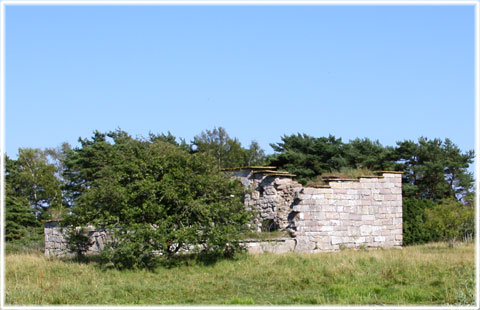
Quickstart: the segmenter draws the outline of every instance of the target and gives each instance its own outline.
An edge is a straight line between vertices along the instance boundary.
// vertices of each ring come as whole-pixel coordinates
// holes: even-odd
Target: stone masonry
[[[295,175],[275,170],[275,167],[243,167],[224,170],[233,177],[239,179],[248,190],[244,200],[246,208],[255,212],[256,216],[252,224],[256,231],[287,231],[291,238],[279,238],[267,241],[251,240],[243,242],[250,253],[272,252],[276,253],[293,252],[304,252],[313,253],[325,251],[334,251],[343,248],[378,247],[401,247],[403,238],[402,231],[402,182],[401,173],[390,171],[380,171],[378,176],[367,176],[356,179],[331,178],[326,180],[327,185],[319,187],[305,187],[291,178]],[[45,227],[45,256],[60,256],[69,255],[64,229],[58,226],[56,222],[46,222]],[[108,234],[103,230],[98,230],[90,227],[86,230],[89,235],[92,245],[86,254],[94,254],[100,251],[108,240]]]
[[[401,173],[390,171],[381,171],[378,176],[361,177],[357,179],[347,179],[335,178],[327,180],[328,185],[319,188],[305,187],[291,179],[291,174],[271,170],[275,167],[246,167],[237,169],[230,169],[234,177],[238,178],[251,192],[246,195],[245,202],[247,208],[255,210],[257,215],[254,225],[259,231],[266,226],[261,224],[274,222],[275,229],[288,231],[295,241],[294,252],[314,252],[338,250],[342,247],[350,248],[367,247],[398,247],[402,245],[402,183]]]
[[[68,246],[66,234],[66,230],[63,228],[58,226],[58,222],[54,221],[47,221],[44,226],[45,250],[45,256],[69,256],[74,254],[68,252]],[[105,244],[110,240],[106,231],[107,230],[98,230],[93,227],[87,227],[84,232],[89,235],[89,239],[91,244],[86,253],[87,254],[97,254],[103,249]]]

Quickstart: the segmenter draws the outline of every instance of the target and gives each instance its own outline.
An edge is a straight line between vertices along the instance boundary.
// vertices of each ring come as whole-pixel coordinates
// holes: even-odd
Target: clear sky
[[[76,146],[78,137],[90,137],[95,129],[106,131],[120,128],[135,136],[168,131],[189,141],[203,130],[223,126],[232,137],[237,137],[245,147],[255,138],[268,153],[273,152],[268,143],[280,142],[281,135],[300,132],[315,136],[335,135],[346,141],[357,137],[377,139],[384,145],[394,145],[396,141],[424,136],[431,138],[450,138],[463,150],[474,149],[474,6],[17,6],[9,5],[6,9],[6,153],[14,158],[19,147],[56,147],[64,140]]]

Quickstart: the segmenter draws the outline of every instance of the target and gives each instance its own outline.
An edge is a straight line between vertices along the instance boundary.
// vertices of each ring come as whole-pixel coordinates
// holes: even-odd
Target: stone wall
[[[45,256],[69,256],[74,255],[68,251],[67,236],[67,232],[65,228],[59,227],[58,222],[54,221],[50,221],[45,223],[44,227],[45,247]],[[91,245],[87,250],[86,254],[97,254],[103,249],[105,244],[109,241],[109,237],[106,231],[98,229],[98,230],[93,227],[88,227],[83,229],[87,235],[88,234]]]
[[[245,196],[245,204],[247,209],[256,211],[257,215],[253,224],[256,231],[262,231],[262,226],[270,224],[274,225],[273,229],[288,230],[290,225],[288,217],[291,212],[296,195],[302,190],[302,185],[292,179],[290,174],[273,171],[268,174],[265,171],[253,169],[243,169],[232,172],[232,177],[238,178],[242,183],[246,187],[250,190]]]
[[[307,252],[311,253],[337,250],[342,248],[377,247],[398,247],[402,245],[402,192],[401,173],[388,171],[381,172],[378,176],[355,179],[331,179],[327,181],[328,185],[317,188],[305,187],[293,180],[290,174],[273,170],[274,167],[248,167],[229,170],[233,177],[239,179],[249,191],[245,197],[246,208],[254,211],[257,215],[252,225],[256,231],[287,231],[291,238],[281,238],[267,241],[251,240],[243,242],[250,253],[272,252],[276,253],[293,252]],[[63,256],[68,255],[65,231],[54,222],[46,222],[45,227],[45,256]],[[90,227],[86,229],[92,245],[86,254],[97,254],[108,240],[107,232]]]
[[[300,252],[313,252],[329,250],[336,250],[342,247],[394,247],[401,246],[403,238],[402,229],[402,201],[401,174],[391,173],[384,173],[379,177],[368,178],[364,177],[357,180],[339,181],[329,181],[330,188],[303,188],[298,194],[298,203],[293,206],[292,211],[296,213],[292,217],[297,243],[295,251]]]
[[[258,232],[265,228],[264,222],[275,221],[275,229],[288,231],[295,240],[294,252],[314,252],[338,250],[343,247],[349,248],[368,247],[398,247],[402,245],[403,236],[402,231],[402,186],[401,173],[388,171],[380,172],[379,176],[362,177],[355,179],[332,179],[325,181],[329,184],[320,188],[304,187],[291,179],[290,175],[261,167],[249,167],[232,171],[232,176],[237,178],[251,191],[246,196],[245,203],[247,207],[255,211],[257,215],[254,224]]]

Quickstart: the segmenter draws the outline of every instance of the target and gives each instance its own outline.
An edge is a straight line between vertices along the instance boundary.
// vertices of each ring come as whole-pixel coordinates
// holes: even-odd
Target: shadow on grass
[[[188,266],[212,266],[222,261],[233,261],[245,258],[247,254],[243,251],[231,256],[226,256],[213,253],[182,254],[177,254],[170,257],[163,257],[159,259],[157,264],[152,268],[130,268],[133,269],[144,269],[154,272],[156,268],[165,268],[170,269]],[[114,263],[106,259],[100,255],[79,255],[60,258],[62,261],[71,263],[84,264],[89,264],[103,271],[111,269],[130,269],[128,268],[117,268]]]

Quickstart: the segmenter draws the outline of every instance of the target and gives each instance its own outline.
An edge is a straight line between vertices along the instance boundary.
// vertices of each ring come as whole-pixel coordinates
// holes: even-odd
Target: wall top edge
[[[262,170],[277,169],[277,167],[273,166],[238,166],[240,167],[225,168],[219,169],[222,171],[230,171],[247,170]]]

